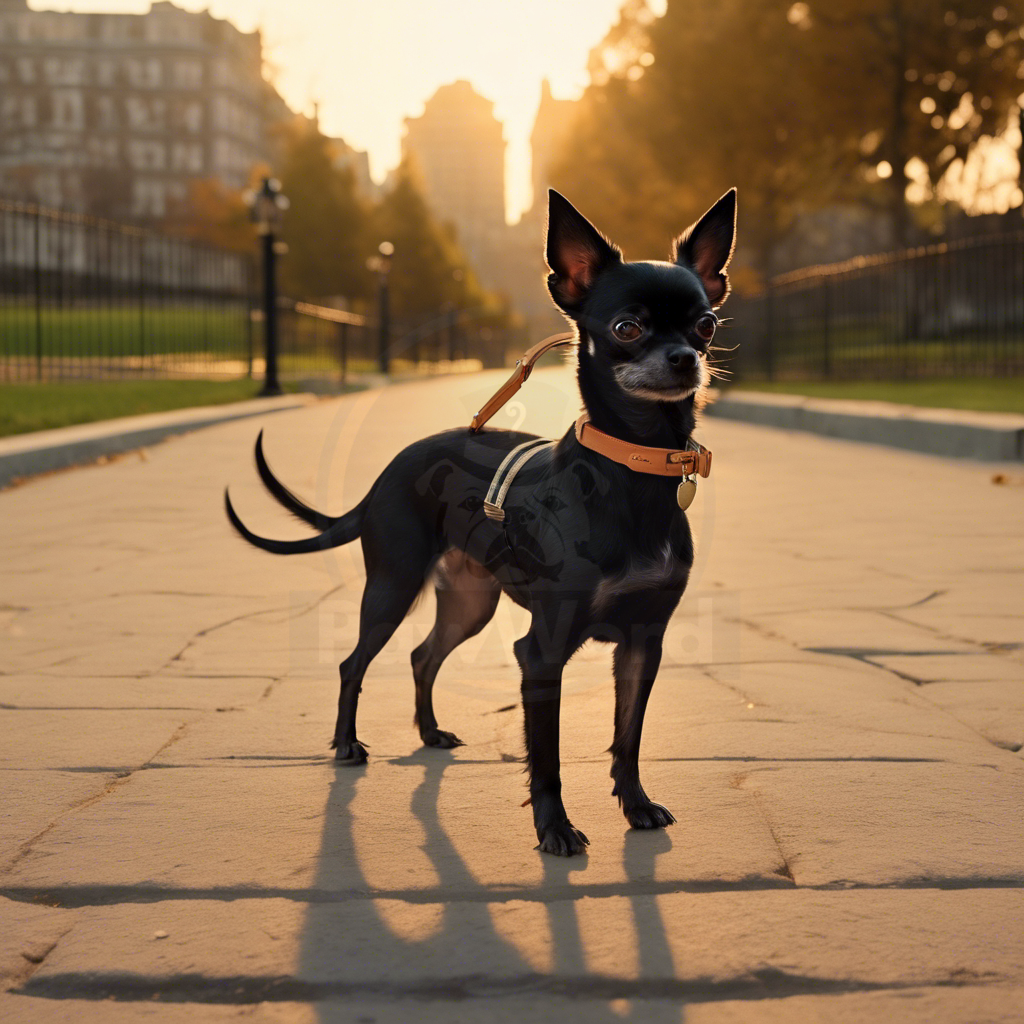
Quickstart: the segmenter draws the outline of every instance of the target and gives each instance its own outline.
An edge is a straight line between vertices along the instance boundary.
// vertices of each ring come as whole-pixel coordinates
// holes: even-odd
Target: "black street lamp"
[[[289,201],[280,191],[280,184],[275,178],[265,177],[259,191],[249,190],[244,197],[249,206],[251,219],[257,226],[262,256],[262,279],[265,350],[265,380],[260,395],[265,396],[274,396],[282,393],[278,377],[278,323],[276,261],[282,243],[278,243],[275,236],[280,227],[284,211],[288,209]]]
[[[389,275],[395,248],[390,241],[382,241],[378,248],[378,253],[367,261],[368,268],[378,274],[378,289],[379,309],[378,324],[379,328],[378,343],[378,360],[380,372],[386,374],[389,366],[390,334],[390,310]]]

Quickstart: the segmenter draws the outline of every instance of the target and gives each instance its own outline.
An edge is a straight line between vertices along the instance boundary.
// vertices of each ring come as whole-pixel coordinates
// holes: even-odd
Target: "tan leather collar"
[[[678,450],[637,445],[615,438],[599,430],[590,423],[586,413],[575,422],[576,439],[586,447],[637,472],[673,477],[682,477],[697,474],[706,478],[710,472],[712,453],[692,440],[693,450]],[[576,340],[575,334],[563,333],[548,337],[530,349],[516,363],[512,375],[491,399],[486,402],[472,419],[470,429],[476,432],[515,394],[530,375],[534,365],[541,356],[556,346],[568,344]]]
[[[577,418],[575,426],[576,437],[580,444],[637,472],[656,475],[680,477],[696,474],[706,478],[710,473],[712,452],[693,441],[694,450],[681,450],[637,445],[621,440],[601,431],[591,423],[586,413]]]

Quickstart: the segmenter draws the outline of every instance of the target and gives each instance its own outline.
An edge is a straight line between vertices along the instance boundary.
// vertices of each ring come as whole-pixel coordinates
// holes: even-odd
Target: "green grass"
[[[0,355],[35,357],[39,343],[43,357],[86,358],[148,356],[170,353],[193,355],[217,355],[244,358],[248,342],[247,310],[240,304],[235,309],[181,304],[159,304],[155,302],[147,308],[42,308],[37,319],[35,308],[25,305],[0,306]]]
[[[1024,414],[1024,377],[988,378],[965,377],[957,379],[932,379],[901,381],[837,381],[819,382],[797,381],[744,381],[734,386],[740,390],[763,391],[823,398],[875,400],[925,407],[1017,413]]]
[[[94,381],[0,384],[0,436],[22,433],[114,418],[205,405],[217,405],[255,398],[263,384],[259,380],[240,379],[227,381],[190,380]]]

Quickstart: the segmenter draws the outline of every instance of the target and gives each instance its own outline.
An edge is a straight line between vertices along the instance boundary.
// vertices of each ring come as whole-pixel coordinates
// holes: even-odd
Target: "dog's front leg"
[[[611,775],[615,784],[611,795],[617,796],[626,818],[633,828],[646,829],[664,827],[676,821],[667,808],[650,800],[640,783],[638,761],[642,729],[647,703],[660,663],[662,652],[662,640],[658,635],[632,645],[621,643],[615,648],[614,663],[616,701],[614,738],[611,750],[613,756]]]
[[[529,634],[515,643],[514,650],[522,671],[522,692],[531,800],[539,850],[564,857],[583,853],[590,840],[570,823],[561,796],[559,737],[560,690],[563,666],[572,652],[565,653],[564,646],[540,642],[537,631],[537,615]]]

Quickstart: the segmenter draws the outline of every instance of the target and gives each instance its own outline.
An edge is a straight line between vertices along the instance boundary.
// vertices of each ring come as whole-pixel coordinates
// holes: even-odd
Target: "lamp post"
[[[245,198],[249,206],[251,219],[256,225],[260,241],[262,264],[263,313],[265,348],[265,378],[261,396],[281,395],[281,389],[278,377],[278,321],[276,267],[276,257],[281,250],[275,236],[280,227],[284,211],[288,209],[289,201],[280,191],[280,184],[275,178],[265,177],[259,190],[247,192]]]
[[[382,241],[378,248],[378,253],[367,261],[368,268],[378,273],[378,294],[379,308],[378,325],[379,329],[378,340],[378,360],[380,373],[388,373],[390,341],[390,310],[389,275],[395,248],[390,241]]]

